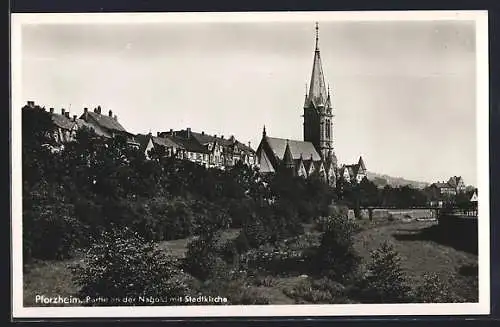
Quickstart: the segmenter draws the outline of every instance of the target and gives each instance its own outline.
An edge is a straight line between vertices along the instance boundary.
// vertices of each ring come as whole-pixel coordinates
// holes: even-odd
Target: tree
[[[368,273],[363,282],[362,289],[364,302],[373,303],[398,303],[407,302],[410,289],[407,279],[401,267],[401,258],[392,245],[385,241],[381,247],[371,253],[371,261],[368,266]]]

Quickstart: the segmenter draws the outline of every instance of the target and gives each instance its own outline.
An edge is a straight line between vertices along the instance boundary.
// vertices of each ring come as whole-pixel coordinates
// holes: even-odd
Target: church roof
[[[259,160],[258,165],[259,163],[259,168],[260,172],[265,173],[271,173],[275,172],[275,170],[271,162],[267,156],[265,151],[261,151],[260,153]]]
[[[290,151],[293,159],[299,159],[302,154],[302,158],[310,158],[312,154],[313,161],[319,161],[322,159],[311,142],[292,140],[288,140]],[[269,145],[275,155],[281,160],[283,160],[287,143],[287,139],[276,138],[270,137],[266,137]]]
[[[360,168],[364,170],[366,170],[366,167],[364,162],[361,156],[360,157],[358,163],[359,168]]]

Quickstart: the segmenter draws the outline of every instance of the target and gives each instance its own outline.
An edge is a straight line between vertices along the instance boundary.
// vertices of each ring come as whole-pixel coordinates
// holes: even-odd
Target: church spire
[[[319,29],[318,22],[316,22],[315,27],[316,32],[316,36],[315,51],[319,51],[319,44],[318,46],[319,40]]]
[[[307,103],[316,107],[325,105],[328,94],[325,83],[324,78],[321,61],[319,46],[319,27],[317,22],[315,27],[316,31],[316,36],[315,49],[312,72]]]

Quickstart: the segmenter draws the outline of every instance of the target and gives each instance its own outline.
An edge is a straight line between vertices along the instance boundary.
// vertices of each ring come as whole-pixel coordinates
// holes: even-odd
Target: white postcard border
[[[11,159],[12,179],[11,227],[12,237],[12,298],[13,318],[53,318],[94,317],[110,318],[115,317],[209,317],[264,316],[352,316],[421,315],[469,315],[490,313],[490,282],[489,175],[489,92],[488,69],[488,11],[383,11],[365,12],[269,12],[261,13],[253,12],[231,13],[108,13],[86,14],[75,13],[53,14],[32,14],[24,13],[11,15],[11,65],[12,91],[11,130],[12,150]],[[21,64],[22,44],[21,26],[27,24],[119,24],[170,23],[230,22],[309,21],[383,21],[385,20],[398,21],[465,20],[476,21],[477,109],[477,141],[479,216],[478,224],[479,236],[479,303],[429,304],[356,304],[310,305],[200,306],[141,307],[23,307],[22,224],[21,127],[21,111],[16,109],[23,107],[21,80]]]

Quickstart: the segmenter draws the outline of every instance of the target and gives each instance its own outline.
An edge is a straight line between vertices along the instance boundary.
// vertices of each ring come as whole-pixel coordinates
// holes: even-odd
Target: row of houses
[[[156,136],[150,134],[134,134],[129,132],[120,124],[116,115],[110,109],[107,114],[102,112],[102,108],[99,106],[90,111],[86,107],[81,115],[71,115],[69,111],[62,109],[58,113],[51,107],[48,112],[52,120],[54,127],[51,137],[57,145],[56,149],[63,147],[65,143],[74,140],[79,129],[84,127],[90,129],[99,137],[110,139],[117,136],[125,137],[128,144],[139,149],[144,153],[147,159],[151,159],[154,154],[193,161],[208,168],[216,168],[225,169],[233,166],[239,161],[250,166],[256,166],[255,151],[248,145],[241,143],[233,136],[226,138],[222,135],[220,136],[194,132],[189,127],[183,130],[163,132],[158,132]],[[28,101],[26,108],[46,110],[36,105],[33,101]]]

